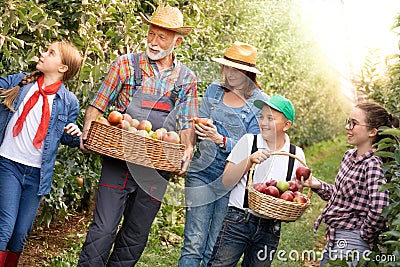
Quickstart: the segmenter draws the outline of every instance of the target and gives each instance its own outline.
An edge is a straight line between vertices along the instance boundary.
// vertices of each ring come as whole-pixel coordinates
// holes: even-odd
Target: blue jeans
[[[18,253],[22,252],[23,248],[33,224],[42,196],[38,194],[39,188],[40,172],[40,168],[31,167],[21,164],[15,162],[0,156],[0,250],[9,250]]]
[[[211,260],[207,265],[214,267],[220,266],[226,267],[230,266],[235,267],[244,252],[244,257],[242,266],[251,267],[261,267],[270,266],[275,252],[278,246],[280,235],[280,221],[272,219],[264,219],[253,215],[247,212],[234,207],[229,207],[213,251],[213,255]]]
[[[346,259],[349,266],[356,266],[360,260],[369,256],[370,248],[368,244],[361,238],[359,229],[351,230],[337,229],[335,232],[335,239],[333,247],[329,247],[327,244],[324,250],[323,257],[320,263],[321,267],[328,263],[329,260],[342,259]],[[366,266],[365,264],[361,266]]]
[[[186,217],[184,235],[184,244],[181,251],[181,256],[177,265],[183,267],[206,266],[211,257],[213,248],[223,222],[229,200],[229,190],[222,185],[220,176],[225,165],[225,161],[214,160],[216,161],[204,170],[197,173],[188,173],[186,185],[186,202],[188,207],[186,209]],[[208,183],[203,181],[202,176],[208,178],[217,176],[213,182]]]

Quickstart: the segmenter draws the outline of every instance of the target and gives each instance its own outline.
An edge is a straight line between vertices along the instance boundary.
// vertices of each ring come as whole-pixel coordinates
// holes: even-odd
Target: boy
[[[255,136],[247,134],[241,138],[228,157],[222,180],[223,184],[227,187],[233,187],[229,201],[227,214],[213,251],[213,256],[208,266],[235,266],[244,252],[243,266],[257,267],[262,266],[270,266],[279,242],[281,221],[275,219],[263,217],[248,208],[246,189],[247,177],[249,170],[254,163],[259,164],[255,169],[253,179],[254,183],[266,182],[268,180],[285,180],[287,176],[293,179],[296,173],[292,171],[288,176],[289,163],[289,156],[279,156],[269,157],[269,153],[275,151],[290,152],[290,138],[286,133],[293,124],[295,115],[294,107],[291,101],[280,95],[275,95],[269,101],[255,100],[254,105],[262,110],[259,120],[260,134]],[[296,155],[305,162],[305,157],[301,147],[296,147],[295,152],[291,153]],[[300,166],[300,162],[294,161],[293,170]]]

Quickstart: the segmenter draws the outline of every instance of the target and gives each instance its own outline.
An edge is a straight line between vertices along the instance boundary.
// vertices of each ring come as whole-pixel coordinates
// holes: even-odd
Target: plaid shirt
[[[376,149],[373,149],[357,158],[357,149],[351,149],[345,153],[338,173],[335,180],[335,184],[331,185],[321,181],[323,187],[315,192],[322,198],[329,201],[323,212],[318,218],[315,224],[314,232],[316,232],[323,219],[327,225],[326,232],[326,236],[329,246],[333,246],[335,235],[335,229],[344,229],[348,230],[355,229],[360,229],[360,235],[370,246],[379,232],[384,228],[385,220],[381,215],[383,208],[389,204],[389,195],[388,191],[378,192],[379,187],[386,182],[383,178],[384,173],[381,167],[382,161],[379,157],[373,155]]]
[[[115,108],[120,111],[124,111],[130,102],[136,90],[135,86],[133,58],[135,54],[128,54],[119,57],[113,62],[104,82],[102,84],[91,103],[89,104],[104,112],[110,106],[115,102]],[[145,52],[140,52],[140,66],[142,70],[142,90],[144,94],[149,94],[169,97],[173,89],[178,78],[182,63],[175,58],[171,69],[167,69],[160,72],[155,62],[149,59]],[[187,69],[184,76],[182,89],[179,93],[175,105],[179,104],[178,121],[181,129],[193,128],[193,117],[198,117],[197,88],[196,76],[193,72]]]

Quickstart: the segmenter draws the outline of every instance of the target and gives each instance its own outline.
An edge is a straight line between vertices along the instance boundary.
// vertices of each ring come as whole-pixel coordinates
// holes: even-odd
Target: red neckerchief
[[[62,81],[56,82],[42,89],[44,81],[44,74],[37,79],[38,87],[39,89],[31,96],[25,105],[22,113],[15,124],[13,128],[13,137],[17,136],[21,131],[23,129],[23,125],[27,116],[29,112],[34,106],[37,102],[41,94],[43,96],[42,115],[40,123],[37,132],[33,141],[34,146],[39,149],[42,145],[42,143],[45,138],[49,123],[50,119],[50,113],[48,100],[46,95],[52,95],[56,93],[60,87]]]

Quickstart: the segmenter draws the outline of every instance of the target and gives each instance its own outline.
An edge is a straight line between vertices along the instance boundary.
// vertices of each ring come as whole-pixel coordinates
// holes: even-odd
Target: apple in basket
[[[96,120],[96,122],[98,122],[102,124],[110,126],[111,125],[109,121],[105,118],[101,116],[99,116]]]
[[[304,178],[304,180],[306,180],[310,177],[311,171],[309,168],[302,166],[301,166],[296,169],[296,179],[300,181],[301,180],[301,176],[305,177]]]
[[[266,186],[276,186],[277,185],[277,181],[273,179],[271,180],[270,180],[266,182],[265,181]]]
[[[265,190],[267,187],[265,183],[257,183],[253,185],[253,188],[257,191],[261,193],[265,193]]]
[[[111,112],[108,117],[108,121],[109,121],[111,125],[115,126],[122,122],[123,118],[123,115],[119,112],[114,110],[114,111]]]
[[[288,190],[292,191],[293,192],[298,191],[298,189],[295,181],[288,181],[288,182],[290,186]]]
[[[288,190],[290,186],[288,182],[283,180],[279,180],[281,181],[278,181],[276,186],[279,190],[281,194],[282,193]]]
[[[129,122],[125,120],[122,120],[121,123],[120,123],[116,126],[121,129],[126,130],[128,131],[130,127],[131,127]]]
[[[138,131],[135,127],[131,126],[130,126],[128,130],[129,132],[136,133]]]
[[[137,130],[136,134],[137,134],[144,137],[149,137],[149,135],[147,131],[145,130]]]
[[[286,191],[282,194],[280,198],[284,200],[292,202],[294,198],[295,197],[293,192],[289,190]]]
[[[162,140],[166,142],[179,144],[180,143],[180,139],[179,134],[174,131],[170,131],[168,132],[163,135],[163,139]]]
[[[162,140],[164,135],[168,132],[167,131],[165,128],[160,128],[158,129],[151,134],[150,137],[157,140]]]
[[[293,202],[300,203],[307,203],[307,198],[305,196],[301,195],[298,195],[294,197]]]
[[[142,120],[142,122],[141,120],[137,128],[139,130],[147,130],[145,131],[150,132],[152,129],[152,125],[150,121],[146,120]]]
[[[132,124],[132,120],[133,120],[131,116],[132,115],[130,115],[126,113],[124,113],[123,116],[123,120],[127,121],[131,127]]]
[[[131,124],[131,126],[137,129],[139,125],[140,121],[139,123],[139,120],[138,120],[134,118],[133,117]]]
[[[280,194],[278,188],[274,186],[269,186],[266,188],[264,193],[271,196],[278,198],[280,197]]]

